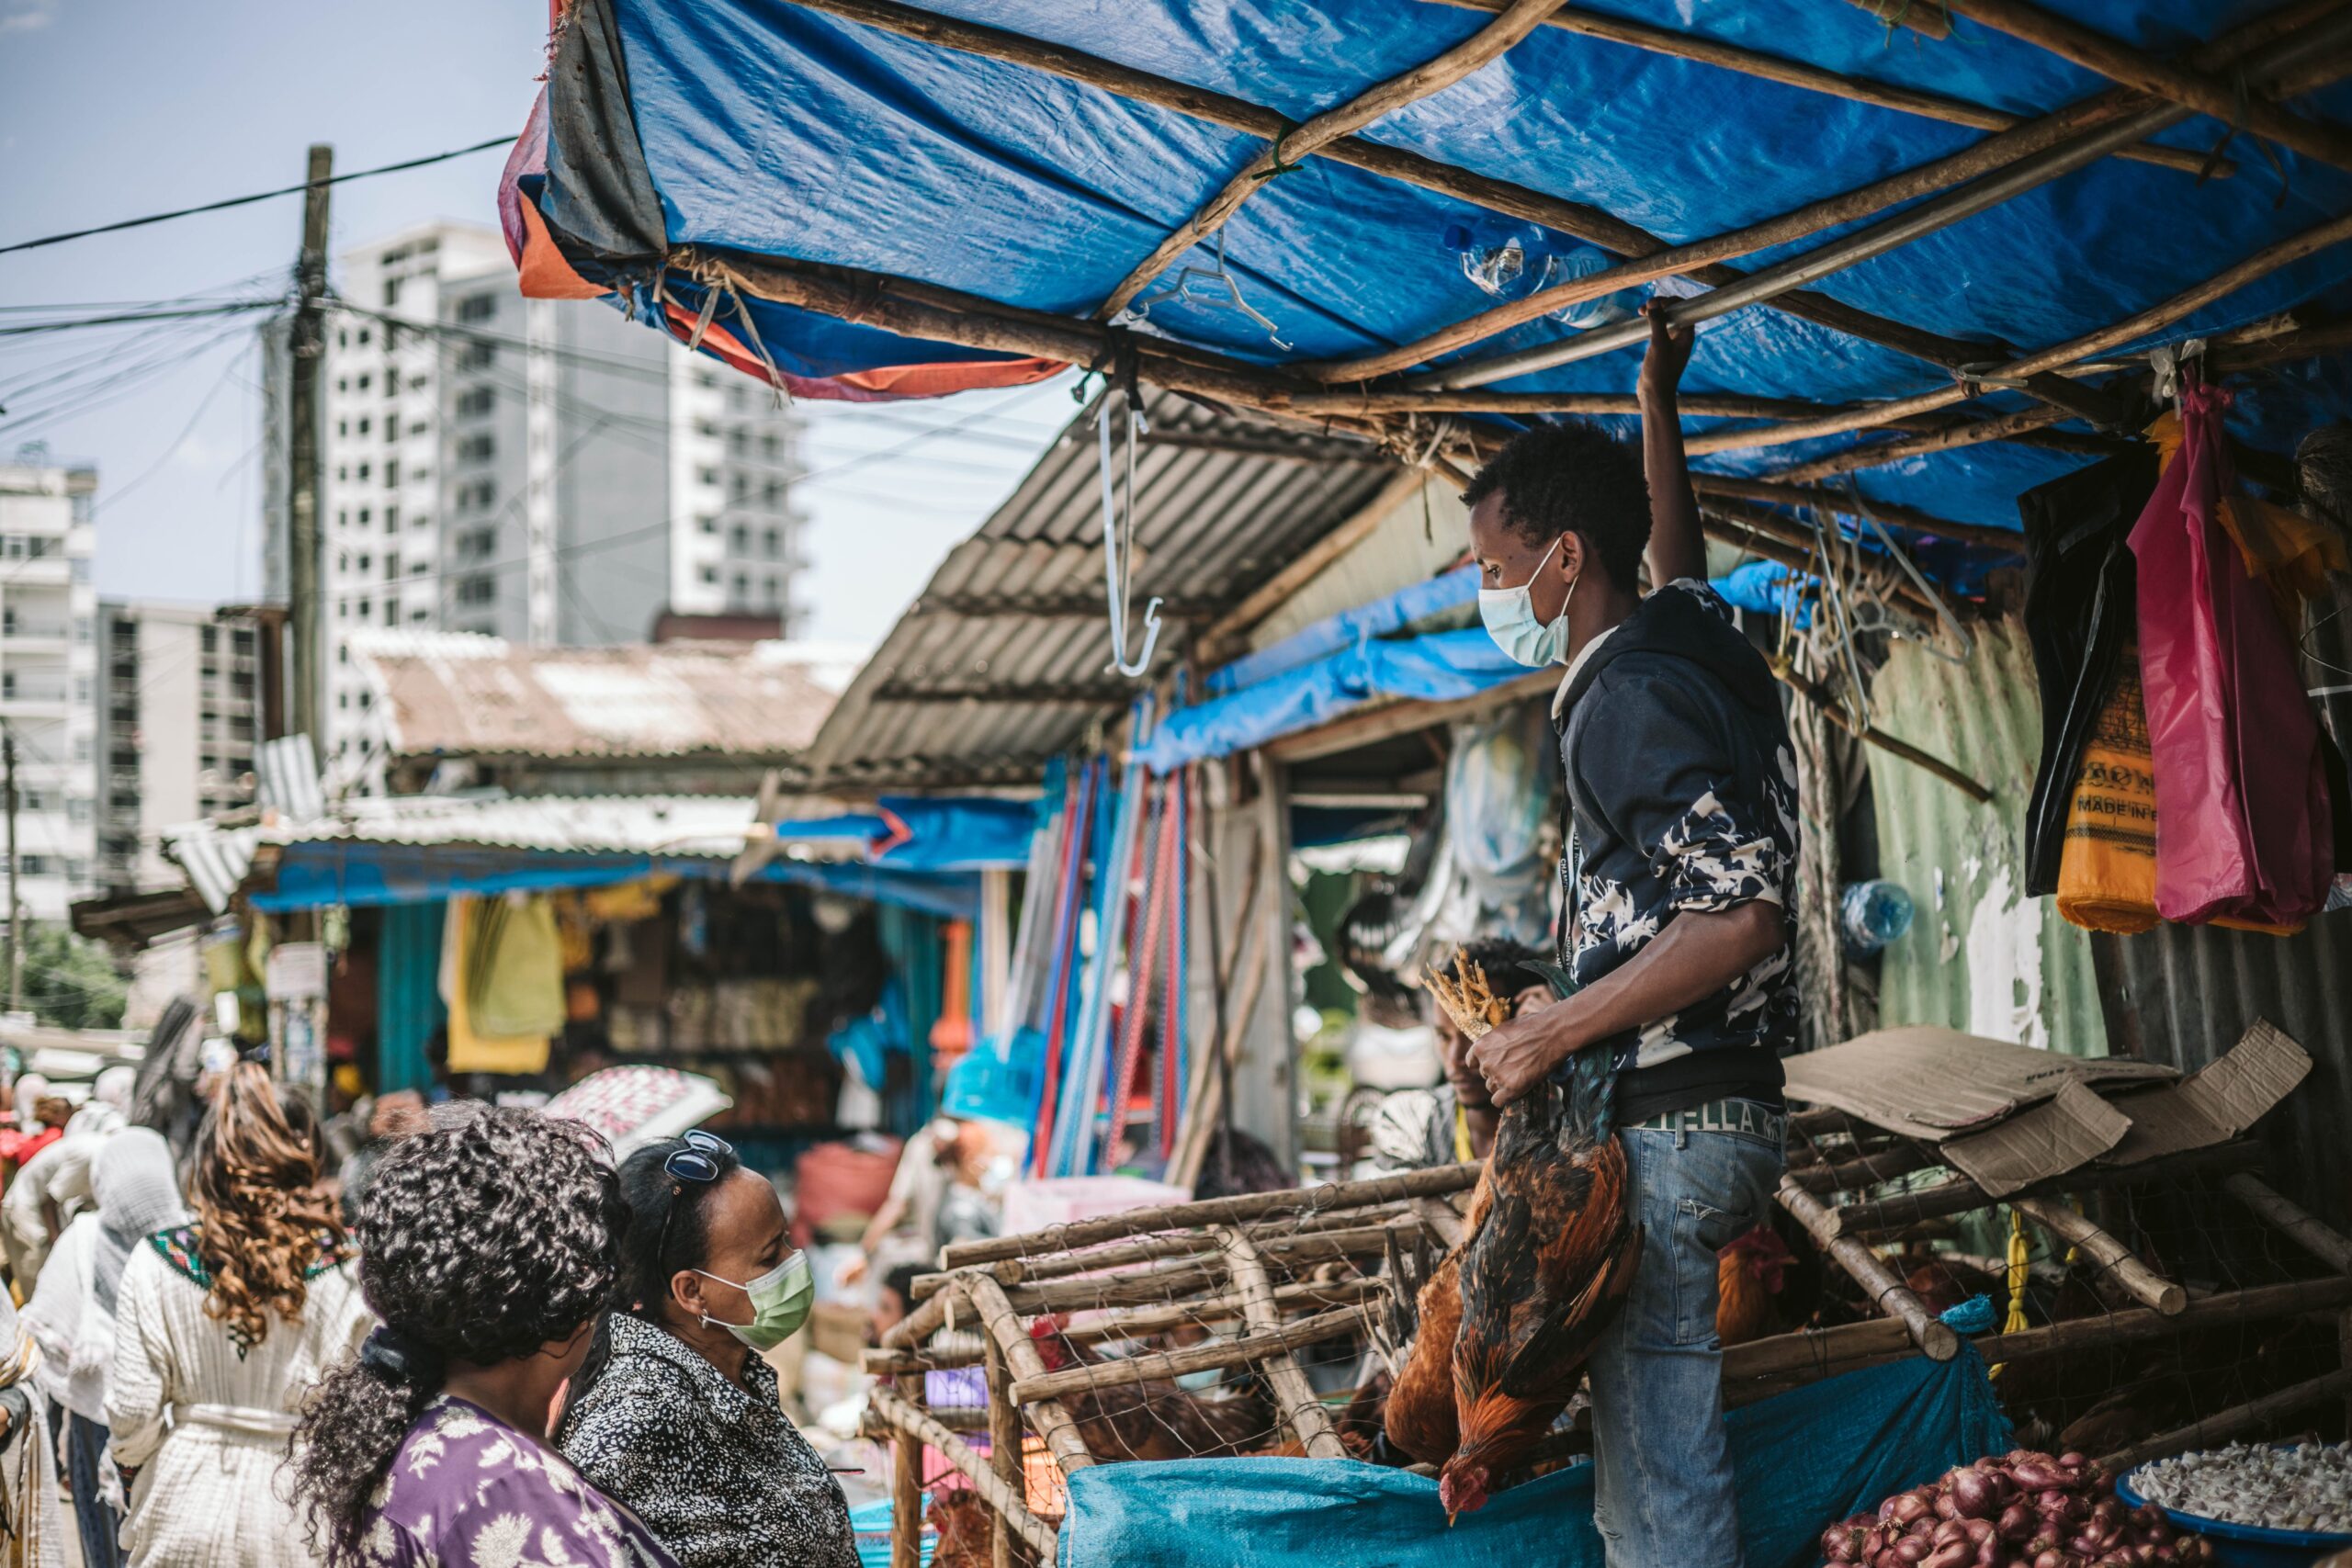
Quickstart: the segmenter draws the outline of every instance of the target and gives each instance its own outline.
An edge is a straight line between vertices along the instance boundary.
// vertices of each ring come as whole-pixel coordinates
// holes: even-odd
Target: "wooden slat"
[[[1047,1371],[1033,1339],[994,1280],[982,1276],[972,1279],[967,1287],[972,1305],[1001,1348],[1014,1378],[1043,1376]],[[1097,1462],[1088,1450],[1074,1420],[1057,1400],[1046,1398],[1024,1403],[1027,1421],[1038,1433],[1066,1475]]]
[[[1200,1345],[1172,1351],[1159,1351],[1049,1371],[1019,1374],[1012,1389],[1015,1401],[1029,1409],[1034,1402],[1091,1389],[1114,1389],[1148,1381],[1169,1380],[1190,1372],[1224,1370],[1263,1361],[1276,1354],[1357,1333],[1369,1321],[1366,1308],[1359,1305],[1334,1310],[1230,1341]]]
[[[1329,1414],[1286,1346],[1257,1363],[1272,1387],[1283,1413],[1307,1458],[1341,1459],[1348,1457]],[[1215,1233],[1227,1253],[1228,1270],[1243,1303],[1245,1319],[1255,1339],[1278,1335],[1282,1326],[1274,1293],[1258,1250],[1239,1229],[1217,1226]]]
[[[1828,1212],[1810,1194],[1784,1179],[1776,1195],[1782,1208],[1798,1220],[1862,1288],[1879,1311],[1901,1321],[1913,1341],[1933,1360],[1946,1361],[1957,1355],[1960,1340],[1956,1331],[1928,1312],[1917,1297],[1860,1241],[1835,1233]]]
[[[998,1539],[1002,1540],[1008,1528],[1042,1558],[1050,1559],[1056,1551],[1057,1531],[1028,1511],[1025,1496],[1015,1479],[1004,1478],[956,1435],[899,1393],[879,1386],[868,1393],[885,1420],[899,1430],[898,1444],[901,1451],[915,1450],[928,1443],[962,1475],[999,1518]],[[903,1541],[894,1528],[894,1562],[903,1544],[911,1564],[920,1536]],[[1018,1465],[1018,1436],[1012,1447]]]
[[[2210,1446],[2267,1427],[2273,1420],[2352,1393],[2352,1370],[2339,1370],[2222,1411],[2138,1444],[2099,1457],[2098,1463],[2109,1473],[2117,1474],[2144,1461]]]
[[[2163,1279],[2138,1258],[2125,1243],[2057,1200],[2022,1197],[2011,1201],[2018,1212],[2079,1249],[2135,1301],[2167,1316],[2177,1316],[2187,1306],[2187,1291],[2177,1283]]]

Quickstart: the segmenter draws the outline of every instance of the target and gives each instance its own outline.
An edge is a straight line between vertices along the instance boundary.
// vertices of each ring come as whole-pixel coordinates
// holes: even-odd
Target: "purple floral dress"
[[[427,1407],[403,1440],[379,1492],[361,1551],[368,1568],[675,1568],[674,1561],[628,1510],[584,1482],[565,1460],[471,1403],[443,1395]]]

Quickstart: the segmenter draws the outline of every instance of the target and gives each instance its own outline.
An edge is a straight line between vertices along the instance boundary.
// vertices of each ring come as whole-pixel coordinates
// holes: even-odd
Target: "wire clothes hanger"
[[[1216,264],[1213,270],[1185,265],[1170,280],[1136,299],[1128,308],[1135,320],[1147,320],[1151,307],[1172,299],[1182,304],[1238,313],[1265,332],[1271,345],[1288,352],[1294,346],[1281,338],[1277,325],[1246,300],[1238,279],[1231,275],[1227,266],[1224,231],[1221,228],[1210,240]]]

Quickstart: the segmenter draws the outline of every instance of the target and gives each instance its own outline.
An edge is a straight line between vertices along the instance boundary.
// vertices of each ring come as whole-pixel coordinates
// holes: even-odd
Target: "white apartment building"
[[[30,919],[62,921],[71,902],[95,891],[96,798],[94,523],[95,468],[56,464],[37,446],[21,450],[14,463],[0,462],[0,721],[15,739],[17,756],[20,897]]]
[[[181,875],[160,853],[161,830],[254,803],[258,708],[257,632],[251,625],[218,623],[209,606],[107,600],[98,604],[96,662],[100,682],[96,724],[97,794],[96,883],[110,893],[175,885]]]
[[[749,378],[684,350],[601,302],[523,299],[501,238],[491,229],[434,222],[342,254],[334,286],[347,307],[330,313],[322,370],[322,637],[327,644],[322,757],[332,781],[373,784],[381,761],[368,755],[369,689],[351,665],[345,638],[368,626],[481,632],[525,644],[607,645],[645,640],[660,612],[774,614],[788,637],[797,617],[792,585],[806,558],[789,480],[798,462],[797,418]],[[273,416],[266,581],[272,599],[285,596],[283,420]],[[282,334],[268,353],[272,415],[282,412],[286,369]]]

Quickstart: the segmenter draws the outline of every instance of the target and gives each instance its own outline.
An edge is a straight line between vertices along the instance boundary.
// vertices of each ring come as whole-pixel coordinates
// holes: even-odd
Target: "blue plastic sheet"
[[[823,818],[786,818],[774,825],[777,838],[786,841],[854,841],[868,845],[875,864],[910,871],[960,871],[1025,868],[1037,818],[1036,807],[1027,803],[988,798],[882,796],[876,813],[846,813]]]
[[[626,107],[666,242],[871,269],[1075,318],[1090,315],[1133,266],[1265,146],[1260,139],[1024,68],[897,36],[774,0],[597,0],[611,6],[626,68]],[[1603,209],[1677,243],[1719,234],[1921,164],[1978,141],[1983,132],[1544,27],[1478,73],[1367,126],[1365,138]],[[2000,353],[2058,344],[2144,309],[2352,206],[2352,174],[2237,138],[2234,176],[2213,179],[2110,157],[1813,286],[1836,299]],[[1238,312],[1170,299],[1150,310],[1154,332],[1268,364],[1351,355],[1411,340],[1486,307],[1446,234],[1489,218],[1482,208],[1313,157],[1263,186],[1224,230],[1226,263],[1251,304],[1274,321],[1287,349]],[[931,0],[931,7],[1263,105],[1296,124],[1459,42],[1492,20],[1487,13],[1409,0],[1148,0],[1108,7],[1041,0]],[[1809,0],[1590,0],[1592,7],[1825,68],[2032,115],[2089,96],[2108,84],[2055,55],[1960,17],[1943,41],[1883,25],[1864,8]],[[1767,308],[1748,308],[1702,327],[1685,389],[1837,401],[1904,396],[1950,384],[1948,370]],[[2015,528],[2014,495],[2088,460],[2081,455],[1990,442],[1863,472],[1864,493],[1973,523]],[[2171,56],[2277,7],[2278,0],[2049,0],[2052,9],[2136,48]],[[2352,400],[2352,368],[2338,361],[2267,372],[2232,414],[2233,432],[2274,451]],[[2280,269],[2193,312],[2161,335],[2210,334],[2299,305],[2352,306],[2341,246]],[[775,306],[753,306],[762,336],[781,363],[822,374],[905,361],[905,340]],[[1636,348],[1504,382],[1504,390],[1625,390],[1633,385]],[[540,210],[560,216],[596,198],[559,132]],[[1840,435],[1815,445],[1713,456],[1702,466],[1749,473],[1852,444]],[[1465,352],[1481,355],[1567,337],[1574,329],[1546,318]],[[2194,117],[2159,138],[2176,147],[2211,149],[2228,134],[2217,120]],[[1747,270],[1819,248],[1844,230],[1738,259]],[[2337,85],[2307,100],[2315,111],[2352,118],[2352,88]],[[1216,265],[1200,247],[1179,265]]]
[[[1250,1459],[1097,1465],[1070,1476],[1070,1510],[1060,1535],[1060,1568],[1602,1568],[1601,1544],[1591,1522],[1592,1469],[1583,1464],[1502,1494],[1448,1529],[1434,1481],[1357,1461]],[[1939,1364],[1919,1357],[1826,1380],[1731,1414],[1729,1424],[1744,1542],[1750,1568],[1806,1568],[1818,1562],[1817,1537],[1828,1525],[1982,1454],[2007,1450],[2013,1441],[1978,1356],[1965,1346],[1954,1360]]]
[[[1229,695],[1170,713],[1139,754],[1154,773],[1165,773],[1188,761],[1232,753],[1329,721],[1380,695],[1444,702],[1476,694],[1529,671],[1501,653],[1482,626],[1411,638],[1365,641]]]
[[[1388,637],[1424,619],[1476,603],[1479,573],[1475,566],[1464,567],[1411,584],[1380,599],[1329,616],[1260,651],[1248,655],[1209,674],[1202,683],[1204,694],[1212,697],[1234,693],[1372,638]]]

